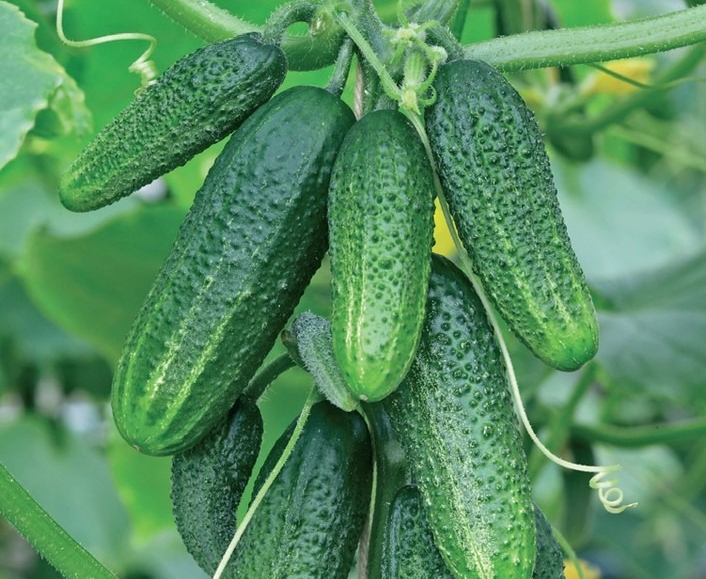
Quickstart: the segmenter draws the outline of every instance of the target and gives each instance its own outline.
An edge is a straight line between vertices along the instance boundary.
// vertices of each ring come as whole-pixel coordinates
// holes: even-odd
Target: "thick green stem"
[[[706,41],[706,5],[630,22],[532,32],[503,37],[463,47],[466,58],[483,60],[504,71],[509,71],[607,61],[669,50]]]
[[[282,354],[263,367],[253,378],[243,392],[243,395],[247,396],[254,400],[258,400],[270,384],[280,376],[281,374],[295,366],[296,364],[289,354]]]
[[[642,108],[652,100],[659,97],[675,83],[693,71],[706,55],[706,42],[693,47],[680,59],[661,74],[656,77],[653,82],[654,88],[650,88],[638,90],[619,100],[594,117],[586,120],[555,123],[547,127],[548,132],[583,135],[598,132],[613,124],[624,121],[627,116],[634,111]]]
[[[67,533],[29,494],[20,483],[16,481],[0,462],[0,512],[29,542],[39,553],[67,579],[116,579],[116,575],[109,571]]]
[[[668,444],[689,443],[701,440],[706,436],[706,418],[699,418],[684,423],[629,427],[619,427],[607,425],[594,426],[577,424],[572,426],[571,431],[572,437],[594,443],[601,443],[618,447],[635,448],[658,444]]]
[[[147,0],[152,4],[195,35],[208,42],[215,42],[250,32],[262,32],[261,28],[238,17],[205,0]],[[287,55],[290,70],[312,70],[324,67],[334,62],[342,39],[341,31],[334,21],[323,18],[317,22],[316,29],[303,36],[288,35],[283,38],[282,47]]]

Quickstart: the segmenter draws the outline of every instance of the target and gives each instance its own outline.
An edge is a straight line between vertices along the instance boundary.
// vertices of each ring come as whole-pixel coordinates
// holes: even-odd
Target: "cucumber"
[[[533,574],[531,579],[565,579],[563,555],[561,550],[555,538],[549,521],[539,507],[535,503],[535,521],[537,536],[537,551],[536,562]]]
[[[334,354],[350,390],[359,399],[371,401],[380,400],[396,388],[408,369],[418,342],[424,311],[428,281],[433,230],[433,172],[424,148],[414,129],[402,114],[393,110],[379,110],[368,114],[355,124],[346,137],[336,160],[331,180],[328,215],[332,280],[332,325]]]
[[[292,453],[255,512],[223,575],[229,579],[274,579],[300,577],[310,579],[346,579],[352,566],[356,549],[368,511],[372,481],[372,447],[365,423],[358,413],[342,411],[325,401],[314,405]],[[259,487],[276,462],[291,433],[291,427],[273,448],[255,485]]]
[[[179,452],[196,443],[223,417],[263,361],[298,302],[327,248],[326,201],[330,172],[340,143],[354,120],[351,110],[339,99],[321,88],[298,86],[279,94],[258,110],[233,134],[198,193],[172,248],[129,333],[114,376],[112,396],[113,415],[119,431],[128,442],[146,454],[163,455]]]
[[[390,507],[389,518],[383,551],[382,579],[455,579],[446,566],[435,544],[419,490],[413,484],[401,488],[396,494]]]
[[[138,97],[95,137],[65,172],[59,185],[59,197],[64,206],[73,211],[83,212],[100,208],[116,201],[184,163],[201,151],[230,134],[243,120],[271,97],[282,82],[286,73],[286,57],[279,47],[263,42],[258,34],[245,34],[234,38],[206,46],[180,59],[140,93]]]
[[[176,526],[188,551],[204,571],[213,575],[236,530],[236,511],[255,464],[262,440],[263,424],[259,410],[253,401],[241,397],[224,421],[196,445],[182,453],[176,454],[172,461],[172,487],[171,496]]]
[[[536,550],[536,534],[527,465],[501,354],[482,305],[468,280],[451,262],[439,256],[433,256],[426,317],[417,355],[402,385],[382,402],[408,460],[414,478],[423,496],[435,541],[449,569],[458,577],[469,579],[530,579],[534,565]]]
[[[458,60],[441,67],[435,80],[437,101],[425,111],[425,122],[445,196],[462,242],[491,301],[513,332],[544,362],[557,369],[568,371],[575,370],[595,355],[598,347],[598,327],[594,307],[580,266],[573,251],[560,210],[550,167],[540,131],[532,114],[519,95],[503,76],[488,64],[479,61]]]

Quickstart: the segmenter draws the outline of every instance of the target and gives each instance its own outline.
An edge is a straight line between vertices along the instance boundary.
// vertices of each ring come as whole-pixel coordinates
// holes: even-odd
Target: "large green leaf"
[[[86,130],[88,119],[83,103],[82,94],[73,81],[51,55],[38,49],[34,37],[36,24],[26,18],[18,8],[6,2],[0,1],[0,53],[4,56],[0,61],[0,132],[0,168],[16,156],[27,134],[32,128],[39,112],[52,106],[54,113],[54,121],[65,132],[74,129]]]
[[[121,498],[130,515],[135,537],[142,545],[161,532],[175,528],[171,510],[170,493],[170,480],[171,458],[153,457],[141,454],[126,443],[112,426],[107,458]]]
[[[597,160],[582,166],[556,162],[553,167],[559,191],[561,206],[575,251],[590,282],[601,279],[618,278],[662,264],[678,256],[688,254],[701,244],[701,234],[690,220],[680,212],[668,191],[656,181],[650,180],[627,167],[620,167],[603,160]]]
[[[183,210],[167,206],[142,206],[133,212],[121,215],[86,234],[74,237],[61,237],[45,229],[36,231],[31,235],[19,265],[22,277],[29,292],[35,302],[48,317],[67,330],[89,341],[110,360],[115,361],[120,353],[125,336],[171,245],[184,215]]]
[[[613,382],[640,392],[650,391],[659,396],[674,397],[687,406],[693,406],[697,401],[706,402],[703,385],[706,374],[706,260],[706,247],[696,253],[656,269],[618,279],[596,283],[595,287],[599,294],[601,338],[598,359],[608,372]]]
[[[0,426],[0,459],[12,474],[62,527],[94,555],[111,568],[117,569],[121,566],[129,546],[129,520],[120,502],[104,461],[98,452],[83,438],[77,436],[59,425],[33,415],[27,415],[22,418]]]

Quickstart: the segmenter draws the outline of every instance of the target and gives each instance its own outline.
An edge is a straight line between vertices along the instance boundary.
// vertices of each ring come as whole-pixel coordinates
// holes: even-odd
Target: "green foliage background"
[[[117,42],[85,49],[67,48],[56,37],[54,2],[19,0],[0,3],[0,388],[0,460],[65,528],[121,578],[203,577],[181,545],[172,522],[169,501],[168,459],[147,458],[130,449],[115,432],[106,403],[111,377],[125,335],[218,148],[218,144],[163,179],[168,195],[153,203],[134,197],[91,214],[73,215],[61,207],[55,194],[58,177],[84,143],[132,99],[140,81],[126,70],[140,53],[141,42]],[[688,80],[656,94],[594,136],[596,154],[580,163],[550,149],[567,226],[600,308],[601,345],[596,362],[583,375],[552,372],[512,341],[519,379],[533,422],[554,450],[601,463],[623,463],[620,479],[628,501],[639,500],[640,507],[619,516],[605,514],[587,491],[587,476],[563,473],[530,449],[536,498],[580,554],[601,567],[604,576],[625,579],[696,579],[706,576],[706,251],[706,176],[706,69],[701,61]],[[81,40],[124,31],[147,32],[159,40],[154,59],[161,70],[202,43],[142,0],[111,2],[71,0],[64,11],[67,37]],[[681,1],[551,1],[561,26],[574,26],[661,13],[683,8]],[[588,67],[574,67],[574,83],[558,82],[556,71],[535,71],[512,76],[546,128],[593,70]],[[263,403],[269,446],[298,410],[309,383],[304,373],[294,370],[278,381]],[[56,577],[6,523],[0,523],[0,579]],[[497,8],[517,9],[513,1],[472,1],[463,42],[495,36]],[[222,0],[216,3],[253,22],[262,23],[277,1]],[[323,267],[299,308],[328,314],[328,271]],[[629,95],[603,93],[585,101],[584,113],[596,118]],[[285,86],[300,83],[325,84],[329,71],[290,74]],[[653,57],[658,72],[683,56],[687,49]],[[382,17],[394,17],[395,1],[375,1]]]

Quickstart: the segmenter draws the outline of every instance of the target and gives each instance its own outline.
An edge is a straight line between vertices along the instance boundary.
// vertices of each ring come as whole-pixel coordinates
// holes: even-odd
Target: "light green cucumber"
[[[379,110],[368,114],[355,124],[346,137],[336,161],[331,181],[328,215],[332,280],[332,323],[334,354],[352,393],[361,400],[379,401],[396,388],[408,369],[417,345],[424,313],[433,227],[433,173],[424,148],[414,129],[402,114],[393,110]]]

